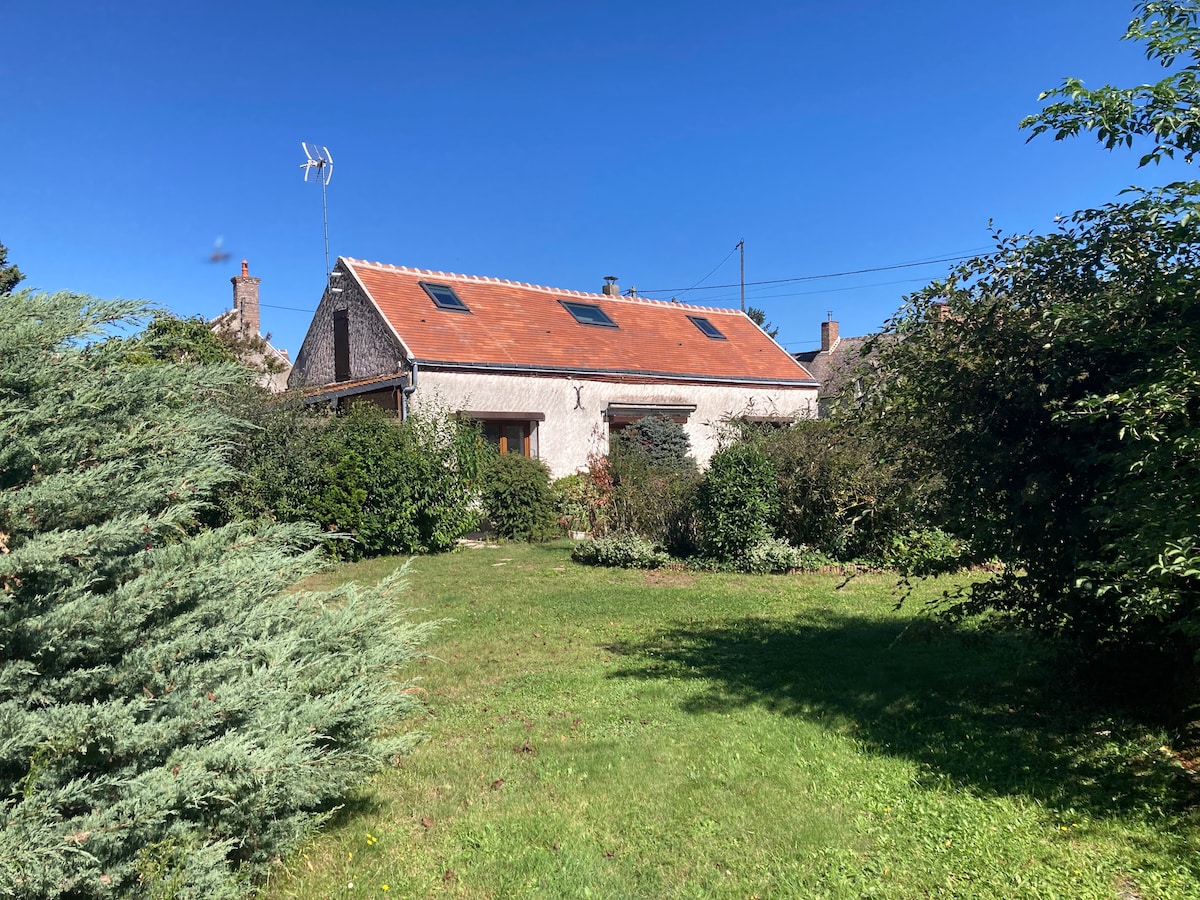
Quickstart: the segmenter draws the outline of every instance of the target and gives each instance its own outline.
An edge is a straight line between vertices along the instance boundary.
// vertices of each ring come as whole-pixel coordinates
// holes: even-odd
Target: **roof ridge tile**
[[[432,270],[391,264],[343,256],[343,260],[350,264],[376,269],[471,283],[484,283],[499,284],[563,296],[578,297],[603,302],[614,302],[661,306],[676,306],[694,312],[716,313],[726,315],[735,315],[744,312],[738,309],[696,305],[683,301],[648,297],[613,295],[551,286],[502,278]]]

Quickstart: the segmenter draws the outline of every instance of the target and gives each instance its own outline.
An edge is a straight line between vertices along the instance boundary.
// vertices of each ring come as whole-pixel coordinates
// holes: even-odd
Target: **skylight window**
[[[718,340],[728,340],[725,336],[708,318],[697,316],[689,315],[688,318],[698,329],[711,339]]]
[[[436,283],[420,282],[420,285],[438,308],[463,312],[470,312],[469,308],[450,286]]]
[[[617,324],[597,305],[561,300],[559,301],[580,324],[610,327],[617,328]]]

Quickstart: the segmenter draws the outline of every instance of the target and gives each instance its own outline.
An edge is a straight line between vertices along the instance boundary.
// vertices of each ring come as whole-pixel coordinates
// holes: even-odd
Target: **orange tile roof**
[[[497,279],[393,266],[343,257],[339,260],[357,280],[418,362],[539,370],[544,369],[711,378],[755,382],[811,383],[811,374],[740,311],[645,299],[589,294]],[[470,314],[438,308],[420,286],[421,281],[450,285],[470,310]],[[599,305],[619,327],[579,324],[559,300]],[[688,314],[707,318],[728,340],[711,340],[688,318]]]

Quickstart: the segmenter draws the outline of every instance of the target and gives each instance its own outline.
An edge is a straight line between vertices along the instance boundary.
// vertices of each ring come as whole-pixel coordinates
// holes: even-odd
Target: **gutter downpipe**
[[[406,361],[411,370],[410,383],[401,389],[401,421],[405,421],[409,416],[408,405],[409,399],[417,388],[418,384],[419,366],[415,358]]]

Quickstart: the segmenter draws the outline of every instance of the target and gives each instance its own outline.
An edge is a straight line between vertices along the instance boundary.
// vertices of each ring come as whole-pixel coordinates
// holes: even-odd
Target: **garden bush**
[[[925,576],[957,571],[969,562],[970,557],[968,545],[963,541],[935,527],[926,527],[892,535],[880,561],[886,567],[896,569],[907,576]]]
[[[705,572],[760,574],[781,574],[793,572],[811,572],[838,566],[839,562],[812,548],[795,547],[778,538],[768,538],[748,548],[738,556],[726,558],[698,555],[680,561],[687,569]]]
[[[324,531],[347,534],[354,540],[333,540],[329,545],[335,555],[352,558],[393,553],[437,552],[451,548],[459,537],[478,526],[481,472],[492,451],[479,441],[477,429],[436,408],[429,412],[412,412],[401,424],[391,414],[368,403],[355,403],[340,417],[316,411],[297,402],[258,401],[250,403],[248,412],[257,427],[239,441],[233,458],[243,476],[222,504],[231,518],[264,516],[281,521],[316,521]]]
[[[701,477],[693,471],[656,466],[640,455],[617,452],[608,459],[608,471],[613,484],[608,517],[612,531],[634,533],[665,547],[675,556],[681,557],[693,554],[698,544],[698,531],[695,500]]]
[[[786,428],[741,427],[738,439],[755,443],[772,462],[777,473],[779,502],[774,531],[794,545],[812,547],[831,557],[845,561],[862,558],[882,559],[895,538],[921,526],[922,516],[929,516],[930,496],[936,485],[935,474],[904,473],[874,434],[855,419],[852,410],[842,410],[831,419],[801,420]]]
[[[556,503],[550,484],[550,472],[545,463],[515,453],[497,456],[487,471],[482,496],[483,507],[497,534],[512,540],[535,541],[546,540],[554,535],[556,520]]]
[[[1114,201],[1060,217],[1056,228],[1045,234],[993,234],[994,251],[958,264],[947,276],[910,296],[877,342],[877,377],[864,383],[864,406],[885,438],[911,455],[915,465],[943,471],[946,521],[967,538],[977,560],[997,559],[1004,565],[992,578],[975,582],[946,609],[951,618],[981,614],[1072,641],[1082,656],[1119,675],[1122,682],[1144,684],[1143,706],[1163,704],[1177,724],[1200,721],[1200,496],[1200,215],[1200,181],[1187,179],[1148,189],[1130,188]],[[1124,35],[1169,71],[1159,82],[1088,89],[1075,77],[1042,94],[1043,109],[1020,123],[1034,136],[1046,132],[1057,139],[1090,134],[1107,148],[1135,147],[1139,166],[1173,157],[1190,164],[1200,151],[1196,112],[1200,107],[1200,4],[1193,0],[1140,0]]]
[[[412,656],[426,629],[399,620],[390,596],[400,583],[324,594],[287,593],[290,585],[324,565],[313,525],[236,522],[213,528],[202,525],[203,514],[238,475],[222,454],[248,425],[228,412],[231,391],[251,376],[237,365],[134,364],[127,343],[103,338],[146,312],[142,306],[67,294],[47,296],[21,292],[0,300],[0,589],[0,896],[26,898],[241,897],[275,864],[303,844],[365,776],[393,759],[413,741],[395,727],[417,701],[396,679],[399,665]]]
[[[608,499],[589,471],[568,475],[554,481],[551,487],[555,502],[558,523],[565,532],[583,532],[600,533],[606,524]]]
[[[572,551],[572,560],[585,565],[642,569],[655,569],[669,564],[671,558],[662,548],[650,541],[632,533],[618,533],[594,538],[577,544]]]
[[[833,561],[823,554],[810,548],[796,547],[779,538],[768,538],[750,547],[740,558],[743,565],[741,570],[754,574],[783,573],[802,570],[811,571],[831,565]]]
[[[700,544],[704,554],[718,560],[731,560],[742,556],[752,547],[772,538],[778,506],[778,486],[774,465],[756,442],[736,442],[718,451],[711,459],[709,468],[700,484],[696,500],[700,530]]]

